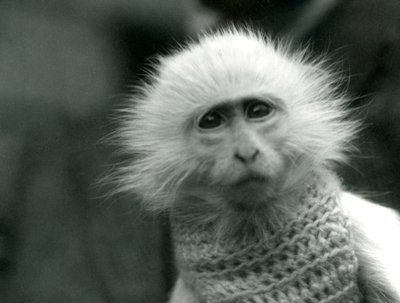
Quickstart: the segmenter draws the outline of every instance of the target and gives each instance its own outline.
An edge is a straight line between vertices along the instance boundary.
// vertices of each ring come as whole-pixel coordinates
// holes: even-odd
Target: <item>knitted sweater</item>
[[[273,303],[305,302],[310,303],[351,303],[361,302],[361,297],[357,284],[357,261],[352,245],[352,239],[347,218],[343,214],[338,204],[336,192],[321,183],[308,186],[306,193],[301,200],[299,210],[296,219],[288,221],[282,229],[272,232],[270,238],[242,244],[234,248],[216,240],[211,230],[207,227],[193,229],[173,220],[173,233],[176,247],[176,257],[180,273],[188,287],[208,303]]]

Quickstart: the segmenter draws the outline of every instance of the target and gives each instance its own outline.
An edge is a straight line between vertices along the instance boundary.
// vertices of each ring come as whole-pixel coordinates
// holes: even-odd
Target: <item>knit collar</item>
[[[229,241],[216,238],[211,225],[198,226],[194,227],[172,218],[173,236],[175,245],[177,262],[180,272],[188,286],[208,303],[225,302],[353,302],[359,302],[359,294],[356,281],[357,261],[352,244],[352,238],[347,218],[343,214],[337,202],[337,186],[316,177],[312,184],[308,184],[300,200],[296,215],[285,223],[281,228],[270,232],[265,239],[248,237],[243,241],[234,245]]]

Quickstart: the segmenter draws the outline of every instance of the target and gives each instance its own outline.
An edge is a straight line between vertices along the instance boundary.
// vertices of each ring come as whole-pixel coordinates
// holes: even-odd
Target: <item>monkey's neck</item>
[[[259,239],[266,239],[272,234],[283,227],[288,222],[295,219],[308,201],[310,192],[318,188],[325,191],[334,192],[338,191],[339,187],[336,177],[332,173],[325,171],[316,172],[314,171],[302,179],[295,186],[291,183],[290,190],[284,187],[281,191],[277,191],[273,197],[267,197],[265,201],[254,206],[245,208],[241,208],[227,201],[222,197],[206,190],[194,191],[182,196],[177,202],[171,212],[171,218],[173,222],[184,225],[188,228],[195,230],[207,228],[216,240],[235,244],[249,241],[252,242]]]

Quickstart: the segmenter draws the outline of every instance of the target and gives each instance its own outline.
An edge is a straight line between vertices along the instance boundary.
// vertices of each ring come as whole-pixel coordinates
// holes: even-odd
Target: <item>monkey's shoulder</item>
[[[360,271],[360,280],[365,286],[365,290],[368,296],[375,298],[372,302],[400,302],[400,243],[399,239],[400,235],[400,218],[398,213],[392,209],[369,201],[348,192],[343,192],[340,198],[340,203],[345,213],[349,218],[352,224],[355,250],[359,263]],[[388,300],[386,296],[393,298]]]
[[[383,231],[387,231],[392,230],[391,235],[395,231],[400,229],[400,216],[396,211],[392,209],[367,200],[357,195],[347,192],[343,192],[340,197],[340,204],[344,211],[349,217],[353,223],[360,224],[372,233],[370,235],[376,234],[379,235]]]

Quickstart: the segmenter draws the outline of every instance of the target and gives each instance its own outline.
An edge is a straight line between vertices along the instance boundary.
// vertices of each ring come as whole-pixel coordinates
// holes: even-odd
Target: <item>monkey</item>
[[[262,33],[243,28],[229,27],[201,37],[168,55],[160,57],[150,80],[140,85],[124,111],[122,126],[118,134],[124,151],[133,157],[120,170],[120,190],[133,192],[140,196],[146,209],[156,213],[166,213],[170,216],[178,277],[170,298],[169,303],[234,302],[362,302],[400,302],[400,244],[392,235],[400,235],[400,219],[395,211],[345,191],[334,171],[337,163],[345,162],[359,124],[350,118],[346,106],[348,99],[339,84],[338,76],[327,67],[324,58],[312,59],[307,49],[293,51],[288,43],[273,40]]]

